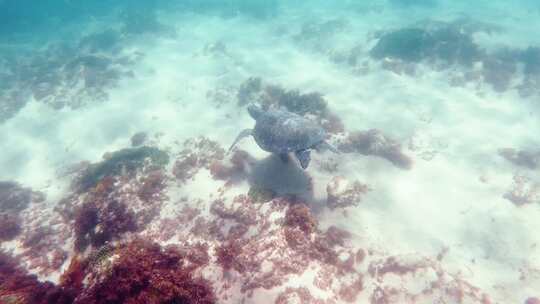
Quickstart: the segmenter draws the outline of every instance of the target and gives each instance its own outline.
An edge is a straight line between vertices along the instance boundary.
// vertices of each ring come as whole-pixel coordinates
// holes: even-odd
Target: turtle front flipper
[[[246,129],[242,131],[241,131],[235,140],[230,147],[228,151],[228,153],[232,150],[235,145],[242,139],[244,138],[252,135],[252,129]]]
[[[302,150],[295,151],[295,155],[296,157],[299,161],[302,168],[305,169],[307,168],[310,162],[310,151],[306,149]]]
[[[325,141],[323,141],[320,143],[315,147],[314,148],[319,152],[323,152],[328,150],[334,153],[339,154],[340,154],[339,150],[337,148]]]

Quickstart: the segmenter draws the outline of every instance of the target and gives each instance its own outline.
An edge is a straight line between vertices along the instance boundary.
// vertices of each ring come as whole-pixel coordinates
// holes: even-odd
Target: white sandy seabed
[[[523,148],[534,147],[540,133],[538,100],[520,98],[514,90],[496,94],[490,87],[451,87],[447,74],[425,67],[415,76],[395,74],[370,61],[370,70],[359,71],[330,60],[330,54],[357,45],[366,53],[374,42],[367,38],[374,30],[404,26],[427,17],[453,20],[463,8],[449,10],[439,16],[428,15],[420,9],[405,20],[403,12],[373,8],[363,12],[338,12],[330,17],[322,11],[306,17],[297,11],[289,11],[277,18],[262,22],[241,18],[224,19],[209,16],[161,14],[161,21],[176,28],[177,36],[145,37],[131,45],[146,56],[135,68],[136,78],[123,81],[119,87],[111,90],[108,102],[92,104],[81,109],[56,111],[33,100],[15,117],[1,125],[0,180],[14,180],[47,194],[47,202],[51,208],[64,194],[65,182],[56,178],[56,171],[63,166],[83,160],[98,161],[104,152],[117,150],[129,145],[130,136],[140,131],[161,135],[157,141],[159,147],[172,150],[178,149],[177,143],[193,137],[205,136],[227,147],[241,129],[254,125],[245,109],[237,106],[235,92],[241,82],[252,76],[259,76],[266,82],[305,92],[317,91],[324,94],[331,110],[341,118],[347,130],[379,129],[402,143],[405,153],[415,160],[411,170],[400,170],[384,159],[370,156],[313,154],[313,164],[307,171],[313,178],[316,199],[324,200],[327,184],[334,174],[326,173],[315,164],[331,156],[338,161],[338,174],[350,180],[360,180],[372,188],[358,206],[348,209],[346,213],[324,209],[316,214],[322,227],[334,225],[353,233],[352,243],[362,247],[367,243],[391,255],[417,255],[433,257],[447,249],[442,265],[447,271],[460,274],[466,280],[486,292],[498,303],[522,303],[527,297],[540,296],[540,204],[536,203],[518,207],[502,196],[512,188],[515,175],[523,175],[533,181],[540,181],[538,171],[519,168],[502,158],[497,152],[502,147]],[[532,26],[524,26],[525,18],[500,18],[506,7],[495,8],[491,11],[471,12],[476,19],[485,22],[497,22],[506,29],[496,37],[482,36],[475,38],[489,48],[494,41],[525,46]],[[346,20],[348,27],[333,37],[323,51],[314,50],[294,40],[304,21],[336,19]],[[216,182],[207,174],[199,174],[193,184],[185,187],[193,197],[207,198],[208,192],[216,192]],[[260,159],[268,156],[251,140],[244,140],[239,146]],[[205,52],[205,47],[220,42],[226,46],[226,53]],[[206,93],[216,90],[226,92],[220,105]],[[262,291],[249,301],[258,302],[269,291]],[[246,191],[245,185],[240,185],[237,192]]]

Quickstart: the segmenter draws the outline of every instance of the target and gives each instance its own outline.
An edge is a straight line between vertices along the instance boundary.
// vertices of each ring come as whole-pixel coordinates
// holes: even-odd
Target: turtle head
[[[251,117],[256,120],[259,118],[264,111],[263,110],[259,105],[255,104],[252,104],[248,105],[247,109]]]

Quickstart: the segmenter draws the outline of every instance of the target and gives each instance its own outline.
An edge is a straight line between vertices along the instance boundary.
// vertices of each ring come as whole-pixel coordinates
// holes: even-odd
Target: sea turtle
[[[250,104],[247,109],[252,118],[256,121],[255,128],[242,130],[229,149],[229,151],[242,139],[249,136],[253,136],[260,148],[268,152],[279,154],[283,161],[287,161],[289,152],[294,152],[302,168],[306,170],[310,161],[310,152],[313,148],[318,151],[325,150],[329,150],[335,153],[339,153],[337,149],[325,141],[326,133],[324,129],[312,121],[282,108],[272,108],[266,109],[254,104]]]

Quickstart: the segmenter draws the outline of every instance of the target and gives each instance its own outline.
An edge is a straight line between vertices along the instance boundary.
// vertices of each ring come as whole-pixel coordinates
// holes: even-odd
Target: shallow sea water
[[[0,0],[0,303],[464,303],[540,303],[540,36],[540,5],[535,1],[454,1],[444,0],[310,1],[295,3],[283,0],[89,1],[26,1]],[[246,109],[255,103],[268,115],[279,108],[301,122],[296,134],[278,123],[270,132],[282,145],[310,150],[310,164],[304,170],[293,152],[286,157],[259,148],[260,138],[247,137],[228,149],[243,129],[268,130],[256,122]],[[326,133],[306,143],[300,135],[309,125]],[[339,154],[322,148],[321,140],[336,148]]]

